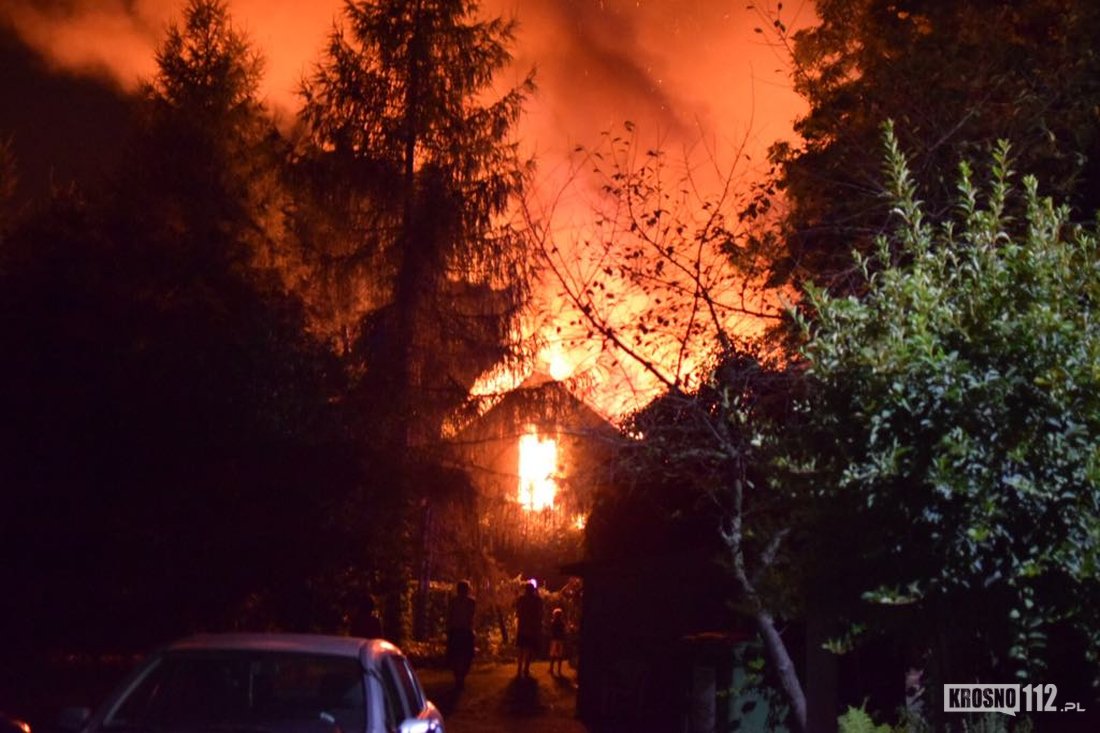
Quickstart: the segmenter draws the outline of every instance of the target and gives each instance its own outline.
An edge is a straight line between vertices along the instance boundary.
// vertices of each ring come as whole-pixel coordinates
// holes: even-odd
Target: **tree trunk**
[[[421,559],[419,571],[417,595],[414,605],[414,628],[413,635],[415,640],[423,641],[428,638],[430,631],[428,621],[428,608],[430,600],[430,588],[433,565],[432,510],[431,502],[425,498],[422,506],[421,529]]]
[[[797,733],[818,733],[807,729],[807,704],[805,694],[797,675],[793,661],[776,627],[774,618],[766,608],[747,572],[741,544],[742,540],[741,482],[734,482],[735,511],[729,532],[723,532],[724,538],[730,549],[734,568],[734,576],[743,596],[753,610],[752,614],[764,644],[766,660],[777,676],[782,690],[791,708],[791,717]],[[764,567],[770,565],[778,548],[780,534],[762,556],[761,561]]]
[[[760,609],[755,612],[755,621],[764,643],[766,659],[778,676],[781,687],[791,707],[792,721],[801,733],[818,733],[814,731],[807,731],[807,708],[805,695],[792,660],[776,627],[774,619],[767,611]]]
[[[730,529],[722,531],[723,538],[730,550],[735,579],[745,600],[750,604],[755,621],[764,644],[767,663],[773,668],[779,680],[780,686],[790,705],[792,721],[798,733],[819,733],[807,729],[807,704],[805,694],[797,675],[793,661],[776,627],[774,618],[767,609],[756,588],[755,578],[751,578],[747,570],[742,544],[743,494],[745,483],[742,475],[731,481],[734,503],[734,510],[730,519]],[[786,531],[776,534],[760,557],[761,569],[771,566]],[[733,458],[740,459],[740,451],[730,451]],[[727,440],[726,445],[732,445],[732,441]]]
[[[422,294],[421,272],[431,243],[425,241],[422,224],[416,221],[417,188],[415,159],[419,136],[418,117],[420,79],[419,72],[423,52],[420,28],[421,3],[417,1],[413,16],[414,30],[409,42],[406,71],[407,88],[404,101],[403,208],[402,212],[401,253],[394,304],[397,312],[398,384],[396,429],[400,454],[400,474],[398,478],[403,496],[408,500],[413,500],[421,488],[411,486],[411,449],[415,440],[412,433],[421,429],[414,403],[414,370],[413,366],[418,309]],[[427,624],[428,589],[431,579],[425,577],[431,541],[427,526],[429,515],[425,504],[421,550],[421,564],[416,594],[413,604],[413,634],[415,639],[422,642]]]

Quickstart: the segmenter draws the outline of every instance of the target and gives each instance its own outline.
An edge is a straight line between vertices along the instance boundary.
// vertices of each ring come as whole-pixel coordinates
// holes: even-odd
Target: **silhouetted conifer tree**
[[[357,403],[376,422],[369,428],[374,441],[395,463],[391,487],[406,498],[424,498],[418,539],[428,548],[432,493],[443,489],[427,455],[438,440],[446,414],[462,403],[477,374],[515,351],[515,319],[527,293],[528,260],[518,233],[503,222],[511,199],[522,190],[528,168],[519,160],[515,143],[508,138],[532,87],[530,77],[491,100],[494,80],[509,62],[513,25],[502,20],[477,21],[477,3],[470,0],[373,0],[345,3],[344,24],[333,31],[326,52],[303,88],[303,119],[308,123],[313,164],[343,175],[342,180],[363,194],[354,200],[353,253],[373,263],[370,286],[377,306],[360,320],[353,350],[363,367]],[[430,552],[424,549],[419,575],[426,585]]]

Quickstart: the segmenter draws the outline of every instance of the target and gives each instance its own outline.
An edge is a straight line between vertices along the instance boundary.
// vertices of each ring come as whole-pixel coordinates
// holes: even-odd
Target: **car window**
[[[126,694],[104,722],[104,729],[238,725],[274,727],[292,723],[318,722],[338,726],[344,733],[363,732],[366,726],[364,678],[358,660],[321,655],[233,651],[169,653]]]
[[[386,656],[382,666],[387,698],[393,701],[394,713],[398,723],[406,719],[417,717],[425,706],[424,695],[418,681],[407,660],[404,656],[391,654]]]
[[[387,657],[383,661],[380,675],[386,702],[386,728],[390,731],[396,731],[399,723],[408,717],[407,710],[401,692],[401,684],[399,680],[391,657]]]
[[[404,693],[409,705],[410,717],[418,715],[425,705],[424,696],[418,680],[406,657],[396,657],[394,659],[403,688]]]

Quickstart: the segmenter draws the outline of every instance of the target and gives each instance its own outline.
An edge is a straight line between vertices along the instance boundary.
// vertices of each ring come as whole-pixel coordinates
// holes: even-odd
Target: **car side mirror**
[[[431,720],[416,718],[409,718],[401,723],[398,728],[398,733],[435,733],[438,729],[435,721]]]
[[[57,720],[57,728],[64,733],[76,733],[82,729],[90,719],[92,715],[92,709],[85,707],[69,707],[61,710]]]

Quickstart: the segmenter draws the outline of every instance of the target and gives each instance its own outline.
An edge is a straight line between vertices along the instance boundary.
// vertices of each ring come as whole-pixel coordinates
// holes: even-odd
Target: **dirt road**
[[[571,674],[564,678],[552,678],[548,672],[546,662],[532,666],[533,677],[529,679],[516,679],[514,664],[491,663],[475,664],[466,681],[465,690],[456,693],[450,672],[437,669],[421,669],[418,673],[429,697],[443,710],[448,733],[483,733],[521,730],[525,733],[587,733],[587,728],[575,718],[576,678]]]

